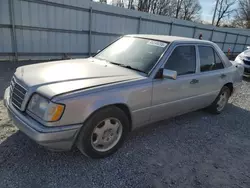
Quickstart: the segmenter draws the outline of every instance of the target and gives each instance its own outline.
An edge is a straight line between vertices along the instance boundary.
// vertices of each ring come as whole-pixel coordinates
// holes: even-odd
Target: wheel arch
[[[123,103],[115,103],[111,104],[107,104],[96,108],[92,110],[92,111],[87,117],[84,121],[85,122],[96,113],[97,113],[103,109],[114,106],[115,107],[116,107],[123,111],[128,118],[129,122],[129,131],[133,130],[132,129],[132,118],[131,111],[127,104]]]
[[[230,96],[233,92],[233,83],[231,82],[229,82],[224,85],[224,86],[228,87],[230,90]]]

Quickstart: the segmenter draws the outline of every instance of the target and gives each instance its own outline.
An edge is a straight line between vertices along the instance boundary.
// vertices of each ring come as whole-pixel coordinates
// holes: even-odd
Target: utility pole
[[[216,13],[219,0],[216,0],[216,4],[214,12],[212,21],[212,25],[214,25],[214,22]]]

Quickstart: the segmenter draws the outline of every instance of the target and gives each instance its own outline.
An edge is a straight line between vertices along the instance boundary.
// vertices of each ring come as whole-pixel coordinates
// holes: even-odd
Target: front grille
[[[250,60],[243,60],[244,64],[249,65],[250,65]]]
[[[244,72],[249,74],[250,72],[250,68],[244,68]]]
[[[13,105],[17,108],[21,110],[22,109],[22,105],[27,91],[25,90],[27,89],[23,88],[20,84],[18,84],[14,78],[12,78],[10,86],[10,97]]]

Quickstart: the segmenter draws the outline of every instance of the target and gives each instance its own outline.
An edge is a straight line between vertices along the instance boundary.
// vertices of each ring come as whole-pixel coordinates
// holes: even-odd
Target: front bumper
[[[8,110],[8,113],[9,117],[13,122],[13,124],[29,137],[40,145],[47,147],[53,150],[70,150],[72,147],[76,138],[78,131],[80,130],[81,124],[56,127],[46,127],[41,124],[29,116],[25,113],[23,113],[16,109],[9,101],[9,88],[7,88],[4,95],[4,104]]]

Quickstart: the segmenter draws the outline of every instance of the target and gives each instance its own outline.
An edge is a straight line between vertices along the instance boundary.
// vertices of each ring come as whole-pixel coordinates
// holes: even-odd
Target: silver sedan
[[[19,129],[39,144],[54,150],[70,150],[75,144],[83,154],[93,158],[105,157],[115,152],[121,145],[130,131],[154,122],[203,108],[215,114],[221,113],[225,107],[229,98],[239,87],[242,81],[243,67],[235,62],[230,62],[217,45],[208,41],[169,36],[149,35],[128,35],[120,38],[102,50],[93,57],[88,58],[50,62],[20,67],[16,70],[10,85],[5,91],[4,102],[10,117]]]

